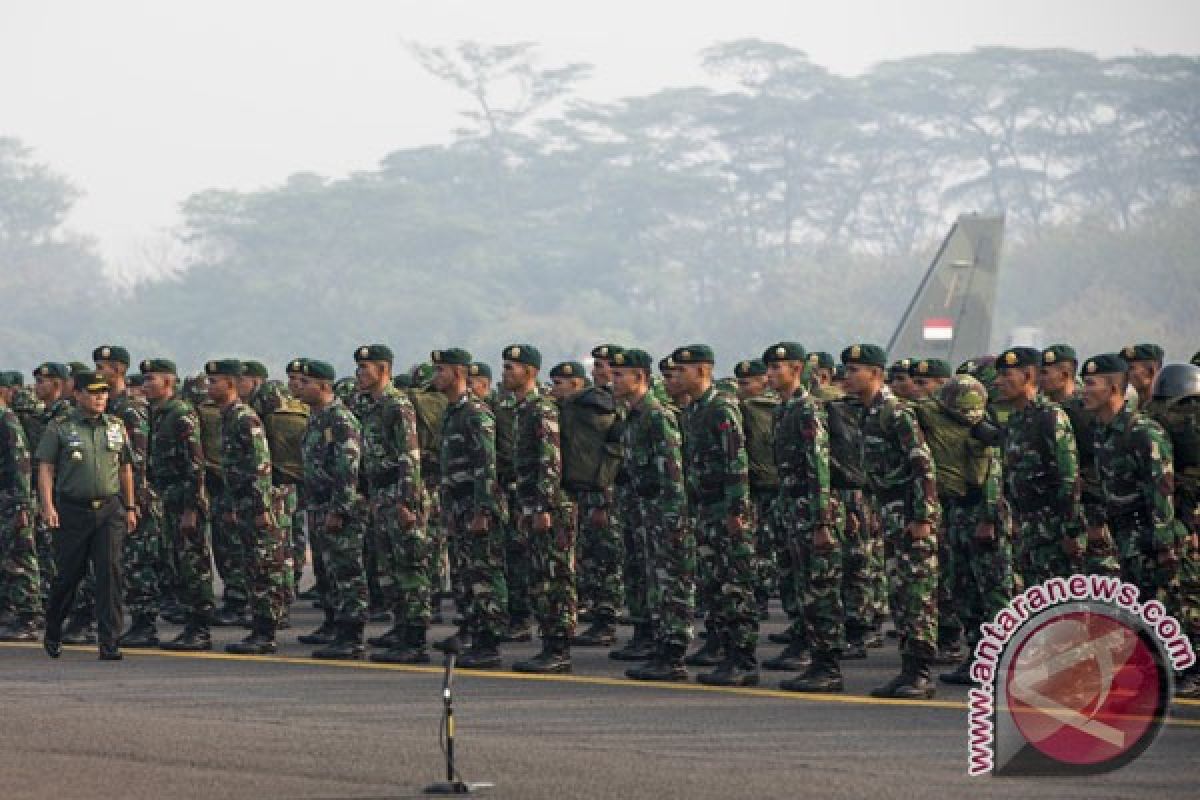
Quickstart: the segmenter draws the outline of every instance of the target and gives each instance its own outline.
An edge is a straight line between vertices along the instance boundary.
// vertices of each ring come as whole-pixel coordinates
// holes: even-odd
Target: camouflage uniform
[[[1119,556],[1111,531],[1106,524],[1104,514],[1104,501],[1095,464],[1095,416],[1083,406],[1082,390],[1078,390],[1061,404],[1070,421],[1076,442],[1081,488],[1081,508],[1084,524],[1099,531],[1098,539],[1089,531],[1084,561],[1086,573],[1115,575],[1120,572]]]
[[[519,401],[511,392],[499,388],[489,399],[488,404],[494,415],[496,427],[496,463],[497,479],[503,492],[505,507],[509,513],[504,524],[505,579],[508,599],[507,611],[514,627],[524,627],[534,613],[531,595],[531,554],[529,532],[517,524],[517,511],[519,507],[516,492],[515,450],[516,418]]]
[[[686,422],[685,472],[692,497],[696,498],[697,550],[701,563],[699,593],[707,608],[706,627],[710,635],[741,659],[753,663],[758,631],[758,613],[754,597],[756,552],[754,538],[753,508],[750,503],[748,481],[748,464],[740,412],[734,399],[712,386],[689,406]],[[739,517],[743,524],[740,533],[729,532],[726,522],[729,517]]]
[[[0,610],[13,613],[28,622],[42,613],[43,605],[39,582],[39,566],[33,522],[34,505],[32,490],[31,459],[24,432],[15,413],[8,408],[0,407]]]
[[[286,543],[285,557],[287,605],[295,600],[297,577],[302,571],[307,543],[304,539],[304,530],[300,529],[298,542],[294,521],[299,506],[297,487],[293,484],[280,482],[274,474],[272,478],[271,508],[275,523],[280,529]],[[269,380],[262,382],[245,402],[265,422],[270,414],[280,409],[290,397],[287,387],[279,381]]]
[[[329,405],[311,412],[302,442],[306,507],[312,526],[313,544],[321,551],[327,578],[327,590],[323,598],[324,606],[339,626],[351,626],[359,635],[366,620],[367,606],[367,589],[363,558],[366,508],[358,489],[362,441],[360,423],[336,396]],[[332,531],[328,529],[328,517],[335,514],[341,519],[341,528]]]
[[[223,586],[223,603],[222,616],[229,614],[235,617],[246,612],[249,600],[247,559],[237,525],[228,521],[225,513],[218,513],[226,495],[226,481],[222,467],[223,437],[217,436],[216,452],[205,452],[205,484],[210,500],[209,528],[214,564]],[[204,399],[195,408],[201,422],[202,440],[208,446],[213,443],[211,428],[216,428],[220,434],[221,412],[212,401]],[[235,620],[231,618],[224,621],[236,625]]]
[[[1038,394],[1025,408],[1015,410],[1009,415],[1003,446],[1003,472],[1006,484],[1006,496],[1014,512],[1015,537],[1018,547],[1017,564],[1024,586],[1029,587],[1056,576],[1068,576],[1082,570],[1085,535],[1082,529],[1079,502],[1080,489],[1077,452],[1070,420],[1061,407]],[[1070,556],[1063,548],[1063,542],[1068,536],[1077,540],[1080,556]]]
[[[508,599],[503,566],[505,512],[496,475],[495,418],[485,404],[467,391],[448,405],[443,422],[440,462],[442,511],[446,529],[453,542],[454,568],[462,577],[461,592],[466,625],[477,640],[492,646],[501,639],[506,627]],[[468,529],[471,521],[479,512],[487,515],[490,523],[485,531],[475,532]]]
[[[149,434],[149,413],[145,401],[134,397],[127,392],[110,396],[107,412],[123,421],[133,455],[132,469],[135,495],[140,510],[137,528],[130,531],[125,539],[123,552],[126,581],[126,605],[137,626],[139,620],[152,623],[159,613],[162,599],[161,589],[164,567],[161,500],[147,482],[147,453]]]
[[[519,402],[516,410],[514,466],[516,485],[514,513],[519,514],[517,526],[528,543],[531,568],[530,592],[543,640],[565,640],[574,634],[576,609],[575,565],[575,507],[570,503],[561,487],[562,463],[558,407],[554,401],[538,393],[535,389]],[[543,513],[551,515],[551,529],[540,532],[532,529],[532,516]]]
[[[39,514],[34,524],[40,575],[40,586],[43,603],[48,599],[50,590],[57,573],[53,543],[53,533]],[[52,421],[63,418],[72,410],[72,402],[65,398],[60,398],[42,411],[39,421],[42,430]],[[37,504],[37,471],[35,462],[33,474],[33,501]],[[29,441],[31,452],[36,449],[36,443]],[[85,586],[89,581],[85,580],[80,589],[81,595],[85,590]]]
[[[596,621],[607,624],[614,624],[623,599],[624,590],[622,568],[625,556],[621,525],[616,500],[616,486],[603,490],[577,491],[574,496],[579,512],[579,561],[577,573],[578,593],[581,600],[589,605]],[[592,515],[600,511],[604,516],[604,524],[596,525]]]

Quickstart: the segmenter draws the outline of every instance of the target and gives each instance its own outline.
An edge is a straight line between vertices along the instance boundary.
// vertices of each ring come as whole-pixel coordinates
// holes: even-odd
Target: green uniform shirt
[[[55,493],[57,497],[79,502],[116,496],[120,489],[118,476],[121,465],[133,463],[133,456],[123,422],[118,418],[105,413],[90,419],[77,409],[72,409],[67,416],[50,421],[41,439],[36,454],[37,461],[55,465]]]

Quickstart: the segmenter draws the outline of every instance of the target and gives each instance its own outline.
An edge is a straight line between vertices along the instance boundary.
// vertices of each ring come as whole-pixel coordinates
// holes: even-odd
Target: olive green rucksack
[[[274,485],[299,484],[304,481],[303,439],[310,412],[308,406],[288,394],[282,398],[280,406],[265,415],[263,421],[271,456],[273,481]]]
[[[212,474],[219,477],[223,474],[222,461],[222,441],[221,410],[212,401],[204,401],[195,406],[200,425],[201,442],[206,468]]]
[[[1200,397],[1189,396],[1167,400],[1153,399],[1146,409],[1147,414],[1161,425],[1171,440],[1174,471],[1177,490],[1194,499],[1200,499]]]
[[[562,484],[565,489],[575,492],[605,490],[613,485],[621,463],[621,450],[615,426],[618,416],[614,399],[610,392],[594,387],[582,390],[560,402],[560,437],[563,473]]]
[[[442,423],[449,402],[443,393],[431,389],[411,388],[403,391],[413,405],[416,417],[418,442],[421,451],[423,472],[437,468],[440,464],[440,454]]]
[[[924,435],[936,469],[936,479],[939,492],[957,498],[972,498],[983,486],[986,479],[989,465],[989,456],[986,446],[972,437],[970,426],[960,423],[948,414],[932,398],[915,402],[911,406]]]
[[[502,486],[507,487],[515,483],[515,417],[517,401],[512,394],[504,390],[499,390],[491,396],[489,404],[495,418],[495,444],[497,467],[497,477]]]
[[[770,396],[761,396],[739,400],[739,406],[742,414],[745,443],[749,464],[749,484],[752,489],[778,489],[780,481],[774,460],[773,432],[774,424],[774,415],[779,403],[778,399]]]

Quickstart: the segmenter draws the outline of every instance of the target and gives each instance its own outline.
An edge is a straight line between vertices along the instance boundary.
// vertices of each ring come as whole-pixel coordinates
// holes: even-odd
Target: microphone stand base
[[[423,791],[424,794],[444,795],[470,794],[489,789],[494,788],[494,783],[478,782],[470,783],[462,781],[455,781],[453,782],[440,782],[429,785]]]

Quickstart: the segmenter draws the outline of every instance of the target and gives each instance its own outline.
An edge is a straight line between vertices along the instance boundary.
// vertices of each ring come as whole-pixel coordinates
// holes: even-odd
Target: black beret
[[[304,374],[304,364],[309,360],[304,357],[298,357],[288,362],[284,372],[289,375],[297,375]]]
[[[436,350],[431,352],[431,360],[434,365],[445,365],[468,366],[473,362],[471,354],[466,350],[459,348],[451,348],[444,350]]]
[[[88,371],[91,369],[82,362],[76,361],[72,361],[67,364],[73,377],[78,372]]]
[[[301,371],[305,376],[314,378],[319,380],[330,381],[336,380],[336,373],[332,365],[324,361],[310,359],[306,359]]]
[[[1035,348],[1022,346],[1007,349],[998,355],[995,364],[997,370],[1009,368],[1038,367],[1041,362],[1041,352]]]
[[[145,376],[140,373],[134,373],[126,376],[127,385],[136,388],[144,386],[144,382]]]
[[[354,359],[356,362],[367,361],[382,361],[390,363],[394,362],[394,354],[389,346],[382,344],[361,345],[354,353]]]
[[[904,358],[896,361],[889,365],[887,369],[888,378],[890,379],[898,375],[908,375],[913,363],[913,359]]]
[[[84,371],[77,373],[74,377],[74,386],[77,391],[86,391],[91,392],[108,391],[110,387],[105,377],[94,371]]]
[[[475,362],[470,365],[468,372],[470,376],[479,377],[484,377],[490,380],[492,379],[493,375],[490,365],[484,362]]]
[[[247,360],[242,362],[242,375],[244,376],[265,379],[269,377],[267,368],[263,363],[255,360]]]
[[[1164,351],[1162,347],[1156,344],[1150,343],[1143,343],[1141,344],[1131,345],[1124,347],[1119,355],[1127,362],[1138,361],[1153,361],[1161,363],[1164,357]]]
[[[112,361],[122,363],[127,366],[130,365],[130,356],[128,350],[124,347],[112,345],[102,345],[94,350],[92,355],[93,361]]]
[[[824,351],[814,351],[808,354],[808,361],[818,369],[835,369],[835,361],[832,354]]]
[[[753,360],[739,362],[735,367],[734,373],[737,378],[743,378],[759,376],[765,376],[767,372],[766,364],[761,360],[755,359]]]
[[[652,369],[653,362],[652,358],[646,351],[635,348],[622,349],[612,354],[612,366],[619,368],[638,368],[648,370]]]
[[[922,359],[913,363],[909,370],[909,374],[914,377],[950,378],[953,374],[950,365],[947,361],[940,359]]]
[[[581,363],[574,361],[570,361],[557,364],[551,369],[550,374],[551,378],[586,378],[586,371]]]
[[[204,369],[205,374],[211,376],[217,376],[238,377],[243,374],[243,365],[241,361],[237,359],[220,359],[207,362]]]
[[[526,344],[512,344],[503,350],[502,356],[505,360],[530,366],[541,369],[542,357],[540,351],[532,345]]]
[[[670,356],[666,356],[658,361],[658,368],[660,372],[664,374],[677,368],[677,366]]]
[[[611,344],[602,344],[593,348],[591,352],[591,358],[598,359],[609,360],[615,354],[623,349],[619,345]]]
[[[1064,344],[1054,344],[1042,350],[1041,355],[1041,365],[1044,366],[1056,364],[1066,361],[1078,363],[1078,359],[1076,351],[1070,345]]]
[[[34,378],[41,377],[67,379],[71,377],[69,368],[64,364],[56,362],[44,362],[33,371]]]
[[[873,344],[861,343],[845,348],[841,354],[841,362],[846,365],[855,364],[878,367],[882,369],[886,366],[886,354],[883,348]]]
[[[1121,355],[1114,353],[1095,355],[1088,359],[1083,366],[1082,371],[1083,375],[1108,374],[1126,374],[1128,370],[1128,363]]]
[[[779,342],[767,348],[762,355],[762,362],[769,363],[783,361],[803,361],[806,357],[806,353],[804,347],[800,344],[796,342]]]
[[[701,344],[693,344],[674,349],[670,357],[675,365],[708,363],[709,364],[715,363],[715,357],[713,349],[707,345]]]
[[[152,359],[144,359],[139,366],[140,370],[143,374],[156,373],[177,375],[176,363],[168,359],[158,358]]]

